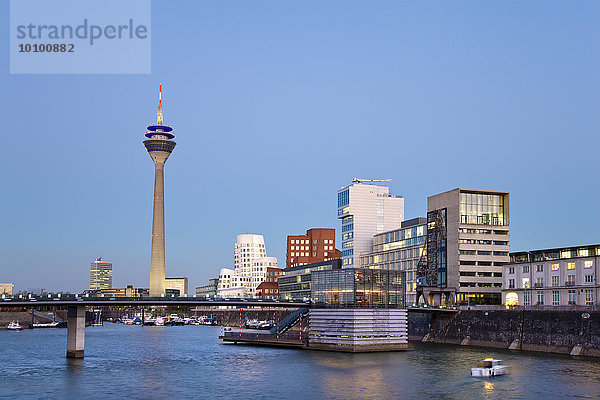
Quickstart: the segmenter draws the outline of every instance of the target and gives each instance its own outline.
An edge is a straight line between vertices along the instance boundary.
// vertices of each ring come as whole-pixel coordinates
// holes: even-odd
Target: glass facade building
[[[460,208],[461,224],[494,225],[505,225],[506,219],[504,205],[504,195],[487,193],[461,191],[460,196]]]
[[[420,217],[407,220],[402,222],[402,228],[391,231],[378,234],[373,237],[373,251],[360,256],[360,264],[361,268],[392,270],[405,272],[405,301],[407,305],[414,305],[416,301],[416,270],[419,259],[422,255],[427,231],[425,218]]]
[[[325,261],[287,268],[283,271],[283,275],[278,278],[279,289],[280,297],[287,300],[298,299],[302,300],[311,299],[311,273],[317,271],[341,269],[341,259],[335,259],[333,260]]]
[[[357,268],[348,268],[339,270],[317,271],[311,273],[312,286],[311,295],[315,302],[328,307],[353,308],[404,308],[404,272],[397,271]]]

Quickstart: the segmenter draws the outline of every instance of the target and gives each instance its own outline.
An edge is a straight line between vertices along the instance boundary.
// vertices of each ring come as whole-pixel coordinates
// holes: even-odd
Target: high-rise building
[[[112,287],[112,263],[105,261],[104,262],[101,257],[93,261],[90,265],[90,283],[89,288],[90,290],[111,289]]]
[[[266,253],[266,249],[263,236],[254,234],[242,234],[237,236],[237,240],[234,247],[234,270],[225,268],[221,269],[217,293],[219,296],[228,297],[252,297],[256,296],[256,288],[266,279],[268,267],[274,268],[278,267],[276,257],[267,257]]]
[[[291,235],[287,236],[286,268],[325,261],[333,259],[341,258],[341,252],[335,248],[335,229],[323,228],[314,228],[307,230],[306,235]]]
[[[420,287],[424,290],[423,295],[428,303],[442,301],[476,304],[501,304],[502,274],[502,266],[509,261],[510,242],[509,192],[458,188],[443,193],[428,197],[427,208],[427,260],[425,269],[419,272]]]
[[[0,295],[13,295],[14,289],[14,284],[10,283],[0,283]]]
[[[163,123],[163,115],[161,95],[161,86],[159,86],[159,101],[157,117],[157,122],[148,126],[145,136],[149,139],[143,142],[155,165],[154,201],[153,208],[152,242],[151,255],[150,278],[150,297],[163,296],[166,294],[165,285],[165,239],[164,216],[164,166],[176,144],[172,139],[174,138],[171,127]]]
[[[342,224],[342,243],[341,247],[343,268],[348,268],[357,265],[361,253],[372,252],[373,236],[379,233],[399,228],[404,218],[404,200],[402,196],[390,194],[388,187],[371,184],[355,183],[338,190],[338,217]]]
[[[372,252],[360,255],[360,264],[361,268],[396,270],[405,272],[405,301],[406,305],[416,305],[416,271],[419,260],[424,251],[426,234],[427,230],[426,218],[420,217],[403,221],[400,229],[393,230],[375,235],[373,239],[373,248]]]
[[[187,296],[188,292],[188,277],[175,277],[173,278],[166,278],[165,283],[165,290],[175,290],[179,291],[179,296]]]

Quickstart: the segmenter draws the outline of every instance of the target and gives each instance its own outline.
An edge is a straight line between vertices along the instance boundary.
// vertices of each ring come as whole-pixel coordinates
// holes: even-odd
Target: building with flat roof
[[[358,268],[342,268],[344,269],[315,271],[311,272],[311,295],[315,303],[328,307],[351,308],[399,308],[404,307],[404,286],[403,277],[404,273],[400,271]]]
[[[293,267],[285,268],[282,275],[278,279],[280,297],[287,300],[307,300],[311,299],[311,273],[317,271],[341,269],[342,262],[340,258]]]
[[[420,217],[403,221],[400,229],[397,229],[375,235],[373,239],[373,248],[370,253],[366,253],[360,256],[360,268],[380,269],[402,271],[405,273],[405,303],[408,305],[416,305],[416,275],[417,265],[424,250],[427,227],[426,218]]]
[[[112,288],[112,263],[102,260],[102,256],[94,261],[90,265],[90,280],[89,289],[92,290],[108,289]]]
[[[404,218],[404,200],[402,196],[390,194],[388,187],[371,184],[355,183],[341,188],[338,192],[338,217],[341,221],[342,239],[341,249],[342,253],[342,262],[344,269],[359,265],[359,256],[363,253],[368,253],[372,251],[374,235],[399,228]]]
[[[528,251],[514,252],[510,254],[510,262],[503,266],[504,284],[502,292],[502,304],[509,306],[595,306],[599,304],[600,286],[598,279],[600,272],[600,244],[595,245],[577,246]]]
[[[306,235],[291,235],[287,236],[286,268],[302,265],[315,263],[332,259],[341,258],[341,251],[335,248],[335,229],[325,228],[313,228],[306,231]]]
[[[128,285],[124,288],[115,288],[95,290],[90,290],[89,292],[92,296],[115,297],[140,297],[149,295],[149,288],[136,288],[132,285]]]
[[[188,293],[188,277],[173,277],[171,278],[165,278],[165,291],[171,290],[178,291],[180,296],[185,297]]]
[[[428,197],[427,206],[427,217],[428,223],[426,244],[427,248],[426,258],[418,268],[417,300],[422,296],[427,303],[451,302],[478,304],[501,304],[502,266],[509,261],[510,221],[509,192],[458,188]]]
[[[195,288],[195,293],[197,297],[215,297],[217,294],[217,290],[219,279],[220,278],[213,278],[209,279],[208,284],[206,285],[199,286]]]
[[[10,283],[0,283],[0,295],[13,295],[14,291],[14,284]]]

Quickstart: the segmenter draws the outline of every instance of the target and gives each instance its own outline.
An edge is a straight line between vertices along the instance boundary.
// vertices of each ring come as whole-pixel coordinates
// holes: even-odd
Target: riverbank
[[[436,343],[530,351],[600,357],[600,312],[562,311],[534,311],[508,310],[496,311],[463,310],[453,315],[409,313],[409,340]]]

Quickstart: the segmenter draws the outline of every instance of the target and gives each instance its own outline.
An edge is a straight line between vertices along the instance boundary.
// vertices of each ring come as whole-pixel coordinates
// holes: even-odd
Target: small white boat
[[[155,322],[155,326],[164,326],[165,322],[165,318],[161,316],[160,316],[156,318]]]
[[[508,370],[507,366],[502,364],[502,360],[498,360],[491,358],[486,358],[478,363],[477,367],[471,369],[471,375],[477,377],[491,377],[503,375],[507,374]]]
[[[18,321],[16,323],[15,321],[11,321],[7,326],[6,330],[13,330],[18,331],[23,329],[20,325]]]

